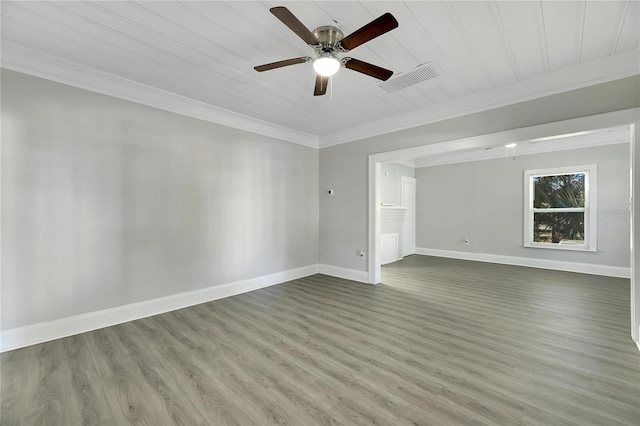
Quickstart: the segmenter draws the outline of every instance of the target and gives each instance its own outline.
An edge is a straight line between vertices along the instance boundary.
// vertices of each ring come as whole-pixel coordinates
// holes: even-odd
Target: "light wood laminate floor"
[[[332,424],[425,425],[489,424],[510,425],[637,425],[640,421],[640,353],[629,335],[629,280],[412,255],[383,269],[383,284],[372,286],[320,275],[185,309],[2,354],[1,425],[48,425],[281,424],[298,425]]]

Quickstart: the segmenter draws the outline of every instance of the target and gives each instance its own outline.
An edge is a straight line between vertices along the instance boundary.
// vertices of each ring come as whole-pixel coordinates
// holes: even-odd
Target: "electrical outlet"
[[[360,250],[357,252],[359,256],[362,260],[364,260],[366,259],[366,254],[364,250]]]

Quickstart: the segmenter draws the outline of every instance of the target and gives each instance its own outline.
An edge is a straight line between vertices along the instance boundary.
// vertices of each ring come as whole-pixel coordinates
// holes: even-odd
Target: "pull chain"
[[[330,100],[333,100],[333,76],[331,76],[329,77],[330,91]]]

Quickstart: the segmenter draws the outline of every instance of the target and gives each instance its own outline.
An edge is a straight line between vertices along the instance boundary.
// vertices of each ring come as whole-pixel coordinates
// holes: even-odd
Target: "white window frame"
[[[539,248],[563,250],[597,252],[597,246],[597,164],[572,166],[524,171],[524,247]],[[585,208],[568,208],[534,209],[533,204],[534,200],[533,177],[570,174],[585,173]],[[533,241],[534,229],[534,212],[542,213],[547,212],[584,212],[585,239],[583,245],[565,245],[554,243],[542,243]]]

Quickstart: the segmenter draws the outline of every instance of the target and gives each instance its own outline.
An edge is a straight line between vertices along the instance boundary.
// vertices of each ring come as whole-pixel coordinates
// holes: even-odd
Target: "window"
[[[532,170],[525,171],[524,178],[525,198],[524,243],[525,247],[551,248],[556,249],[590,251],[596,251],[596,165],[587,165],[554,169]]]

